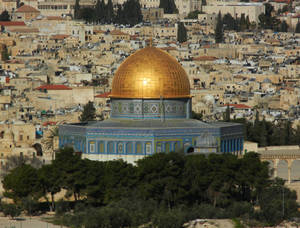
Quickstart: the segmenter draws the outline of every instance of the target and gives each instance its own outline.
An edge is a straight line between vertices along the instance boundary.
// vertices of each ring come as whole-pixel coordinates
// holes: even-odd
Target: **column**
[[[289,159],[288,161],[287,159],[288,169],[288,184],[291,184],[292,179],[291,178],[291,168],[293,161],[294,160]]]
[[[278,167],[279,159],[275,159],[273,160],[274,170],[274,178],[278,177],[278,172],[277,171]]]

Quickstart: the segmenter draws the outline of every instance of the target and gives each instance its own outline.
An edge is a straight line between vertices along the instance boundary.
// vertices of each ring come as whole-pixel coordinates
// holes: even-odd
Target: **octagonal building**
[[[85,123],[66,124],[59,126],[59,147],[72,146],[76,152],[82,152],[82,157],[94,160],[104,160],[122,159],[131,163],[145,156],[161,152],[181,151],[185,153],[229,153],[240,154],[243,149],[243,126],[239,124],[222,122],[206,123],[191,118],[191,103],[190,86],[187,74],[177,60],[163,50],[153,47],[146,47],[129,56],[119,67],[113,79],[111,95],[111,118],[103,121],[96,121]]]

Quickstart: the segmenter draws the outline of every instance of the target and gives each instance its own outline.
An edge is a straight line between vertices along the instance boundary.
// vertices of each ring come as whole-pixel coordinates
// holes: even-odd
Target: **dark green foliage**
[[[84,107],[83,111],[79,118],[79,119],[81,122],[92,121],[96,119],[96,108],[95,110],[94,103],[90,101],[84,106]]]
[[[2,203],[1,206],[2,212],[3,212],[5,216],[11,216],[9,217],[14,218],[20,215],[21,214],[21,210],[14,204],[6,204]]]
[[[38,173],[36,169],[29,165],[24,164],[12,170],[9,174],[5,176],[3,181],[2,181],[4,189],[5,189],[4,195],[8,197],[13,199],[15,203],[19,204],[22,200],[24,198],[30,196],[39,198],[38,197],[40,194],[40,187],[39,189],[40,184],[38,180]]]
[[[55,209],[58,220],[63,224],[70,227],[85,227],[89,228],[108,227],[138,227],[144,224],[157,227],[182,227],[183,223],[199,218],[242,218],[255,219],[270,225],[277,224],[283,220],[298,216],[296,198],[295,193],[285,188],[281,179],[271,180],[269,176],[268,163],[260,161],[258,154],[249,152],[242,159],[231,154],[190,155],[185,155],[181,153],[158,153],[139,160],[136,167],[121,160],[101,162],[81,159],[79,154],[75,153],[72,148],[63,148],[58,152],[56,158],[51,165],[47,165],[37,170],[27,165],[23,165],[13,170],[3,179],[4,187],[7,195],[13,199],[19,199],[18,204],[29,214],[35,214],[41,209],[37,200],[49,193],[54,193],[63,188],[74,196],[75,202],[60,201],[55,203]],[[254,205],[260,205],[261,211],[254,211]],[[260,124],[259,118],[256,124]],[[285,198],[282,204],[283,194]],[[268,124],[265,121],[266,129]]]
[[[141,22],[143,18],[141,12],[141,8],[138,0],[128,0],[123,3],[123,5],[118,5],[116,13],[114,10],[112,1],[108,0],[106,5],[104,0],[98,0],[94,8],[86,8],[78,9],[78,13],[75,15],[79,15],[74,19],[83,19],[87,22],[92,23],[92,22],[103,23],[109,23],[128,24],[132,26]]]
[[[215,30],[215,42],[218,43],[222,43],[224,39],[223,28],[223,23],[222,19],[221,12],[219,12],[217,20],[217,22]]]
[[[93,11],[96,11],[92,8],[83,8],[79,10],[79,16],[80,14],[79,18],[82,19],[86,22],[90,23],[94,21],[94,16],[95,12]]]
[[[178,9],[176,7],[174,0],[160,0],[160,3],[159,8],[163,8],[164,9],[164,13],[167,14],[171,14],[178,13]]]
[[[223,120],[226,122],[230,122],[230,114],[231,112],[229,104],[228,106],[227,104],[226,111],[224,114]]]
[[[300,127],[293,129],[290,121],[286,120],[276,124],[271,122],[266,121],[265,119],[259,120],[257,112],[256,120],[252,123],[244,119],[236,119],[230,121],[244,124],[244,129],[245,133],[244,136],[246,140],[257,142],[259,146],[270,146],[289,145],[293,145],[300,144]]]
[[[280,25],[280,30],[278,31],[283,32],[287,32],[288,30],[288,26],[285,20],[281,22]]]
[[[6,46],[6,44],[1,54],[1,57],[2,61],[6,61],[9,60],[9,55],[8,50]]]
[[[182,43],[187,41],[187,31],[183,23],[184,22],[179,22],[178,24],[177,35],[177,39],[179,43]]]
[[[274,8],[271,4],[267,3],[265,3],[265,13],[259,15],[259,24],[260,28],[265,29],[278,30],[278,26],[280,22],[276,17],[277,16],[273,16],[272,13]]]
[[[203,116],[202,113],[197,113],[193,111],[192,112],[191,118],[193,119],[202,120]]]
[[[4,10],[0,15],[0,21],[10,21],[10,16],[7,10]]]
[[[295,32],[296,33],[300,33],[300,23],[299,21],[296,25]]]
[[[190,12],[186,18],[189,19],[198,19],[198,14],[201,14],[202,12],[198,10],[196,10],[191,12]]]
[[[236,20],[232,17],[230,13],[228,13],[224,15],[223,19],[224,29],[227,30],[237,30],[238,28]]]
[[[80,7],[79,0],[77,0],[75,1],[74,10],[74,19],[80,19],[81,18],[80,11]]]

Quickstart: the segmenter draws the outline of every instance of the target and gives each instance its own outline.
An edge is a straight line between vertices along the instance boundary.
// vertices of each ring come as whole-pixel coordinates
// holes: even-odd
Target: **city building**
[[[182,151],[186,153],[229,153],[240,154],[243,149],[243,128],[241,124],[219,122],[209,123],[202,122],[191,118],[191,104],[190,85],[188,77],[181,65],[172,56],[160,49],[150,46],[137,51],[125,60],[116,71],[112,84],[112,90],[110,95],[111,111],[111,118],[104,121],[95,121],[83,123],[64,124],[59,126],[59,147],[72,146],[76,152],[82,152],[82,157],[94,160],[104,160],[122,159],[131,163],[145,156],[160,152]]]

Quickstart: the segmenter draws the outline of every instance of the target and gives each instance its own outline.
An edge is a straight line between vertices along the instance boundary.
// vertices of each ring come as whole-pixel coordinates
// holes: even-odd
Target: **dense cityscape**
[[[294,0],[221,0],[0,0],[0,179],[0,227],[84,227],[88,228],[109,227],[150,227],[165,228],[190,227],[297,227],[300,223],[300,80],[300,1]]]

